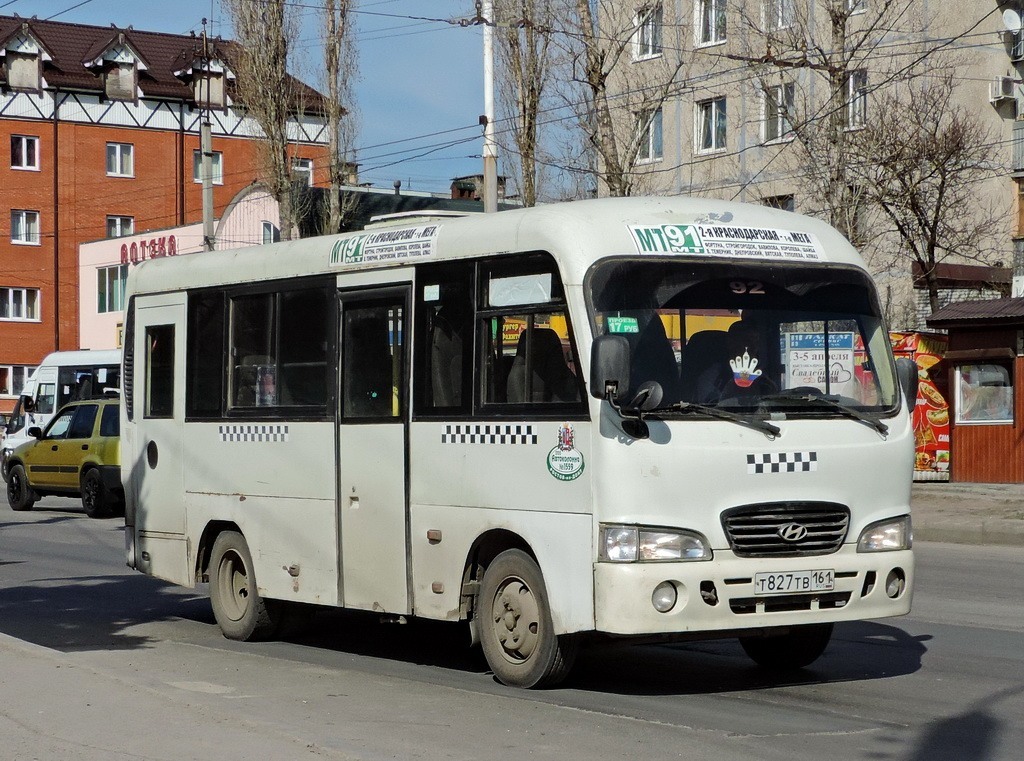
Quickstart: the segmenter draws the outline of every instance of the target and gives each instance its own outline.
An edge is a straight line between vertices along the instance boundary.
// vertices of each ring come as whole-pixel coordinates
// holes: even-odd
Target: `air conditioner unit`
[[[1010,58],[1012,62],[1019,62],[1024,61],[1024,32],[1019,31],[1009,33],[1010,37],[1009,43],[1010,49]]]
[[[989,92],[989,99],[991,104],[998,104],[1005,101],[1015,100],[1016,81],[1013,77],[1005,76],[1000,76],[990,83]]]

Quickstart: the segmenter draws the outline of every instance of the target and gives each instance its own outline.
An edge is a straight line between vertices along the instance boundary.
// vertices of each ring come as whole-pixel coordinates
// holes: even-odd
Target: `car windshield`
[[[610,333],[624,336],[631,346],[631,375],[627,403],[647,381],[661,386],[663,408],[676,405],[746,412],[836,415],[855,411],[870,414],[894,413],[899,395],[887,333],[877,305],[873,284],[865,273],[852,267],[788,264],[683,261],[664,257],[608,259],[593,266],[585,283],[594,336]]]

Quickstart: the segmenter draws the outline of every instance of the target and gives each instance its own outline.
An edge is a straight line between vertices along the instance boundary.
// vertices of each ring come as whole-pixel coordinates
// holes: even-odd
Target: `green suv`
[[[51,495],[69,496],[80,495],[86,514],[91,517],[104,517],[123,508],[123,490],[120,480],[119,435],[119,399],[106,398],[71,403],[61,409],[44,430],[32,426],[27,432],[33,439],[19,446],[11,453],[8,465],[7,494],[10,507],[15,511],[30,510],[39,497]]]

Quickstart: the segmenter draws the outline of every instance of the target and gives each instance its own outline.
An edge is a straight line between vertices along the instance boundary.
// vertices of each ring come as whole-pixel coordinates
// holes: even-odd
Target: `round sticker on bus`
[[[564,481],[574,480],[581,475],[585,467],[583,454],[574,448],[574,430],[570,423],[563,423],[559,428],[557,445],[548,453],[547,460],[548,470],[554,478]]]

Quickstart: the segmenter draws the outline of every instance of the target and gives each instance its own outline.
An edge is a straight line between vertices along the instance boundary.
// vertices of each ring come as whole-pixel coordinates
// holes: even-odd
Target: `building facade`
[[[0,409],[9,410],[28,372],[50,351],[79,348],[79,243],[133,235],[149,240],[145,233],[195,223],[202,220],[200,126],[205,117],[211,122],[214,213],[218,217],[236,194],[261,176],[260,130],[234,102],[235,79],[229,64],[234,43],[186,36],[0,16],[0,144],[10,145],[10,161],[0,163]],[[295,115],[290,125],[292,161],[297,176],[313,185],[324,173],[327,137],[322,117]]]
[[[1011,266],[1016,256],[1023,267],[1019,240],[1024,234],[1024,206],[1019,205],[1024,171],[1024,121],[1018,121],[1024,34],[1012,20],[1021,16],[1017,1],[960,4],[924,0],[598,0],[604,33],[630,40],[613,67],[609,83],[622,145],[634,138],[640,145],[632,164],[635,193],[684,194],[760,203],[826,218],[835,213],[821,188],[830,177],[819,171],[832,161],[841,168],[847,157],[831,135],[852,143],[876,121],[888,93],[940,80],[940,69],[949,77],[949,107],[974,114],[992,152],[986,177],[969,188],[971,207],[955,209],[962,220],[988,215],[978,256],[946,262]],[[899,244],[883,214],[859,204],[857,187],[847,186],[849,235],[871,264],[883,289],[902,304],[888,310],[891,321],[913,328],[916,319],[909,261],[896,252]],[[870,164],[873,158],[869,150],[860,160]]]

